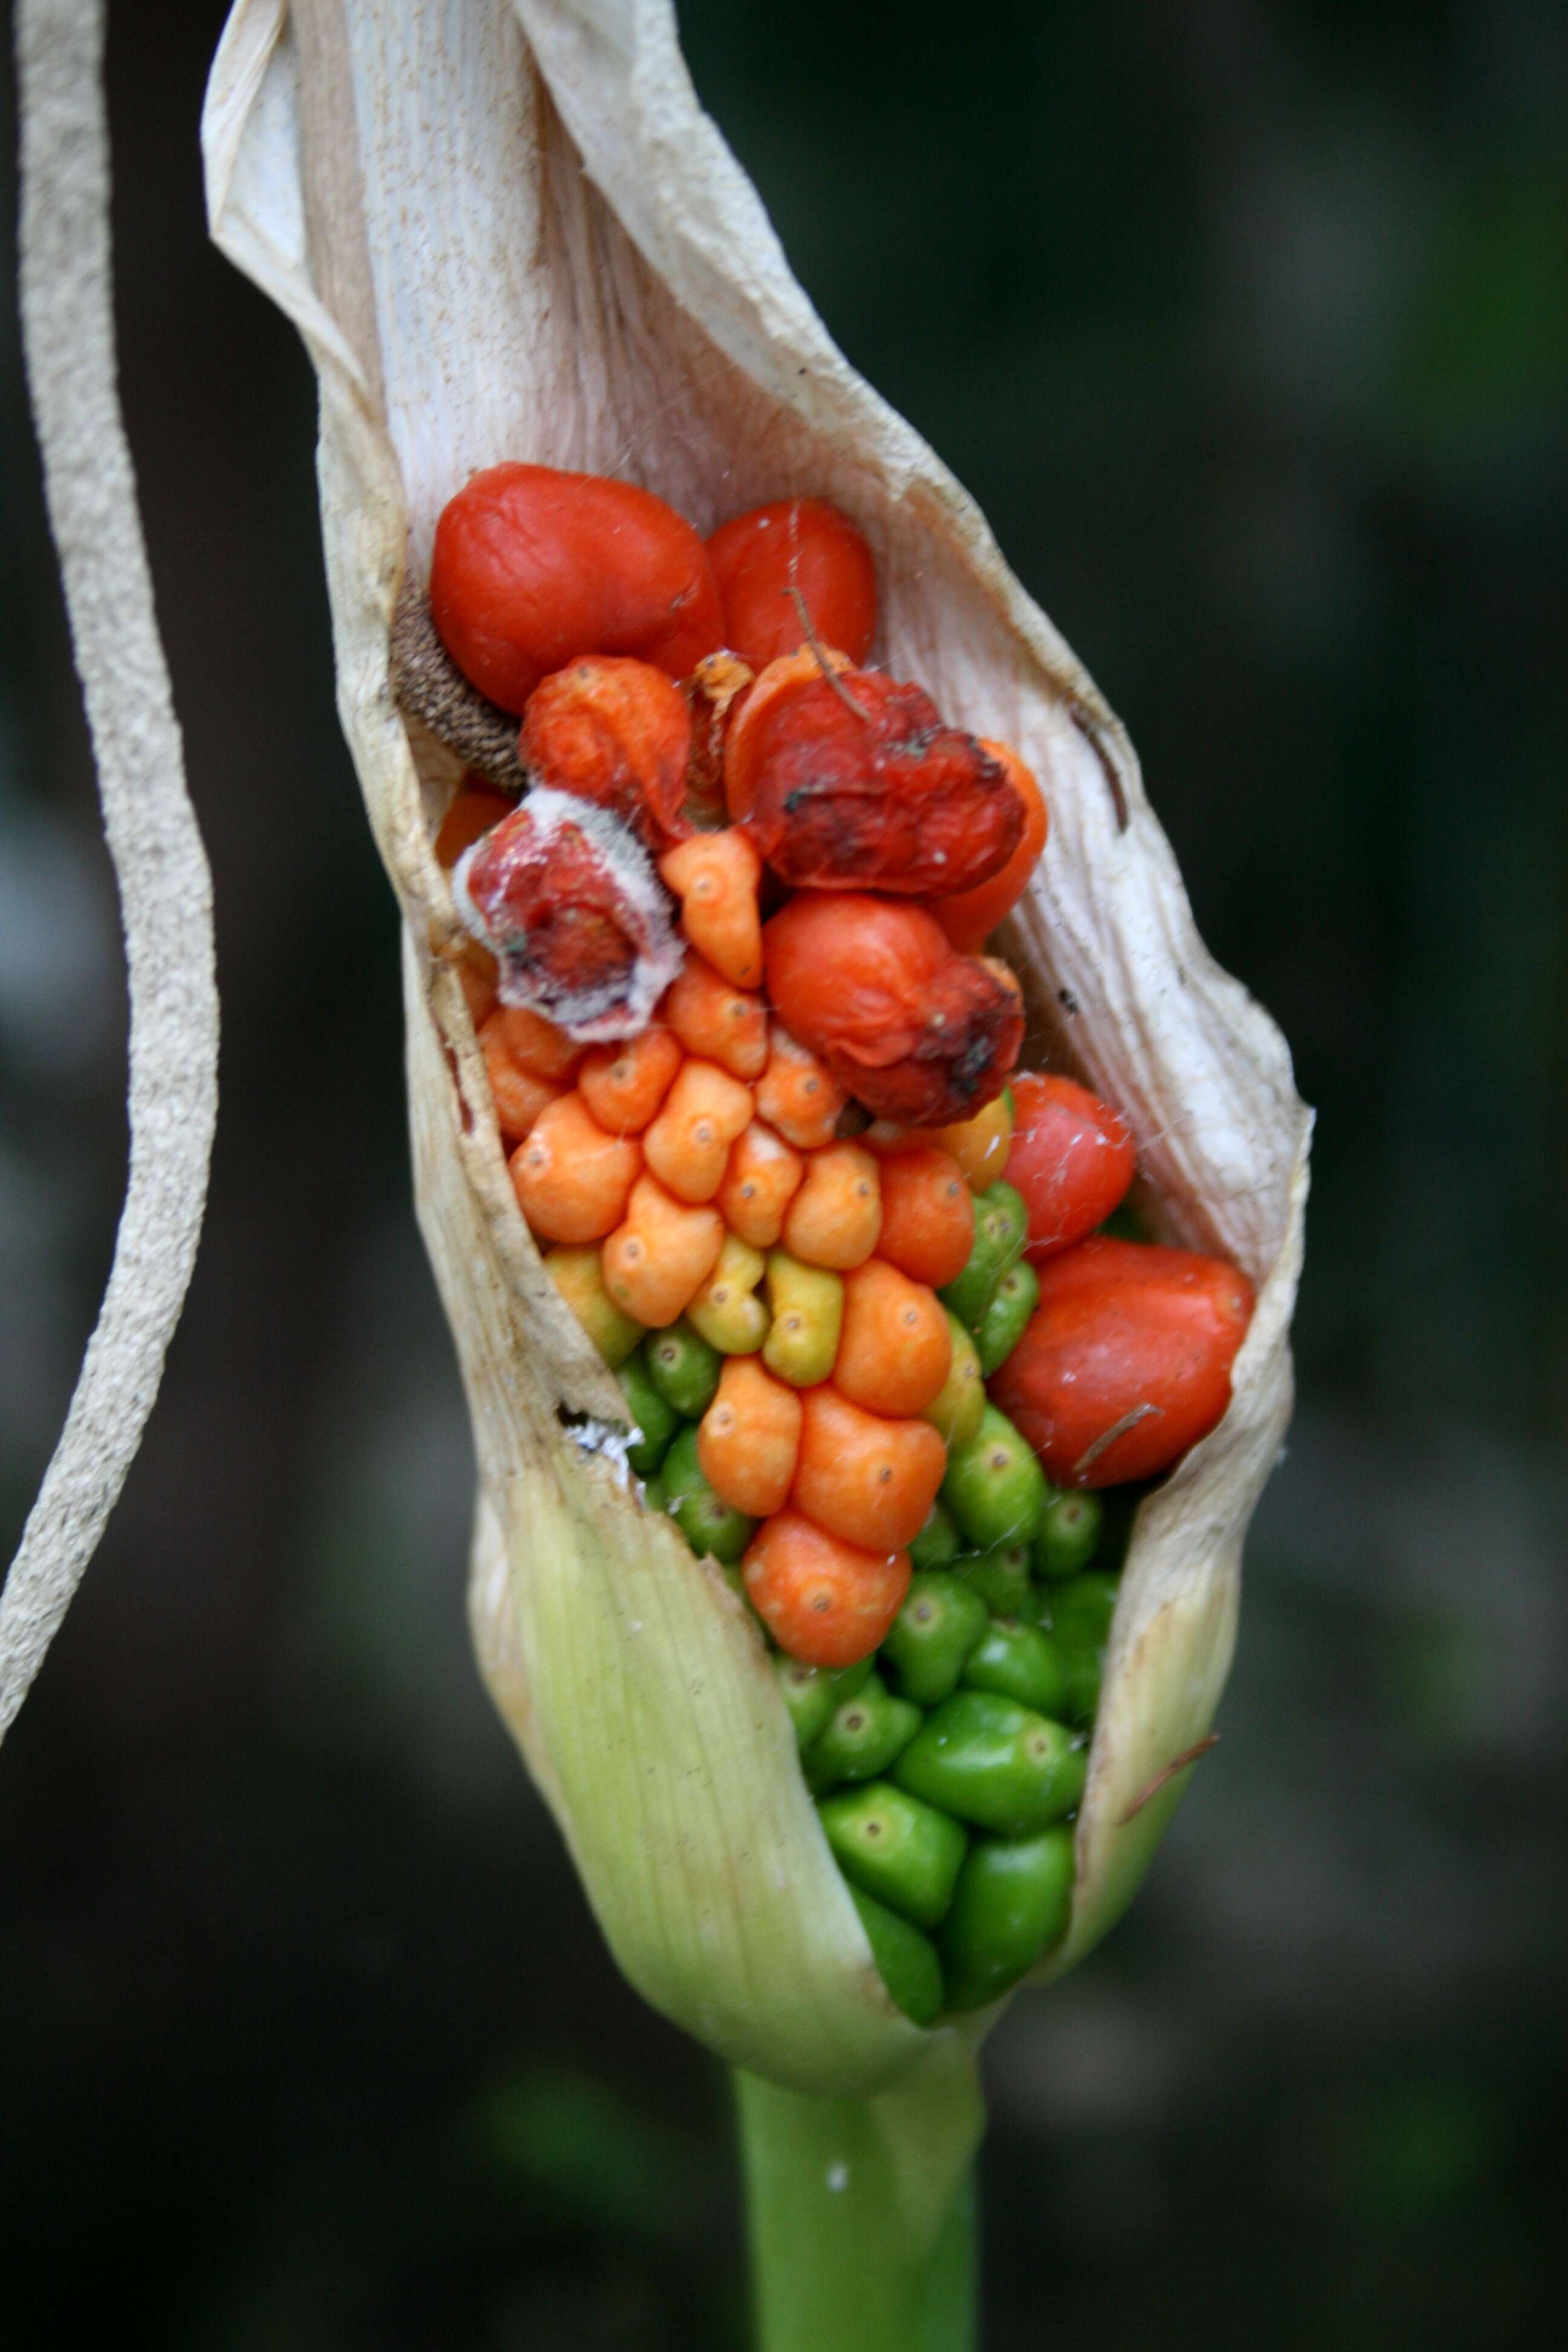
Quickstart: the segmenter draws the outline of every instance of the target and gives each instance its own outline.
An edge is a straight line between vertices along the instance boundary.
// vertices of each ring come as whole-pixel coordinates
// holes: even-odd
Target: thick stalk
[[[750,2230],[757,2352],[972,2352],[976,2342],[973,2158],[985,2120],[973,2051],[957,2034],[944,2033],[916,2069],[888,2090],[868,2098],[814,2097],[778,2088],[742,2071],[735,2073]]]

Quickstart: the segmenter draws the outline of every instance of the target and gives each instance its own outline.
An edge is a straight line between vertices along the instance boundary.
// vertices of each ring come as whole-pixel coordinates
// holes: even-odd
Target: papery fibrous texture
[[[116,388],[109,216],[109,155],[100,81],[102,27],[100,0],[18,0],[16,19],[22,166],[21,306],[29,389],[44,465],[47,500],[95,753],[106,839],[119,887],[130,971],[129,1180],[109,1282],[58,1444],[0,1595],[0,1738],[15,1717],[90,1558],[140,1442],[186,1290],[200,1231],[216,1104],[217,1013],[209,875],[186,788]]]
[[[879,659],[925,684],[952,724],[1016,742],[1043,780],[1053,839],[1008,944],[1028,984],[1035,1034],[1126,1111],[1167,1234],[1235,1258],[1259,1290],[1227,1417],[1142,1511],[1124,1579],[1078,1839],[1079,1885],[1063,1967],[1100,1936],[1134,1885],[1181,1781],[1134,1811],[1148,1786],[1206,1731],[1229,1663],[1244,1526],[1278,1450],[1289,1406],[1288,1323],[1299,1258],[1307,1123],[1277,1031],[1205,953],[1123,733],[1069,652],[1008,572],[979,512],[927,447],[843,361],[792,278],[757,196],[694,98],[663,0],[240,0],[216,59],[205,124],[210,207],[218,242],[297,321],[321,378],[321,485],[342,718],[404,919],[418,1206],[468,1384],[481,1475],[471,1609],[486,1675],[565,1832],[612,1947],[645,1994],[728,2057],[796,2087],[848,2090],[888,2078],[933,2042],[890,2010],[811,1808],[756,1631],[717,1572],[638,1503],[605,1431],[619,1394],[556,1296],[517,1212],[451,952],[452,902],[429,845],[453,763],[397,718],[388,683],[388,631],[405,561],[423,574],[439,508],[472,470],[507,457],[622,476],[659,492],[703,530],[753,502],[807,490],[840,504],[870,539],[884,594]]]

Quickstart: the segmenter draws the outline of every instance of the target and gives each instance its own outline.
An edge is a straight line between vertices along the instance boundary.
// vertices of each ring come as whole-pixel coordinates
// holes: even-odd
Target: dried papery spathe
[[[879,659],[922,681],[951,724],[1017,744],[1052,810],[1052,844],[1011,932],[1037,1028],[1130,1118],[1167,1236],[1235,1257],[1259,1292],[1228,1415],[1142,1513],[1122,1588],[1079,1832],[1074,1925],[1057,1968],[1087,1948],[1127,1899],[1181,1783],[1144,1792],[1206,1732],[1231,1654],[1241,1538],[1289,1412],[1287,1328],[1297,1270],[1307,1125],[1274,1027],[1205,954],[1124,738],[1083,671],[1006,571],[979,513],[923,444],[843,362],[791,278],[756,196],[694,99],[664,0],[240,0],[216,64],[205,124],[209,199],[217,240],[297,320],[321,373],[322,505],[343,720],[406,927],[411,1087],[420,1214],[463,1360],[481,1467],[472,1612],[487,1677],[562,1824],[617,1957],[647,1995],[731,2060],[804,2089],[862,2088],[958,2040],[918,2032],[890,2011],[810,1807],[755,1632],[719,1576],[637,1505],[606,1429],[620,1401],[542,1271],[510,1194],[463,994],[449,963],[452,901],[428,846],[452,765],[427,740],[411,747],[388,690],[387,634],[405,561],[422,572],[441,504],[471,472],[505,457],[637,479],[707,530],[740,508],[801,492],[831,499],[867,533],[883,592]],[[616,1742],[584,1737],[584,1722],[616,1724]]]

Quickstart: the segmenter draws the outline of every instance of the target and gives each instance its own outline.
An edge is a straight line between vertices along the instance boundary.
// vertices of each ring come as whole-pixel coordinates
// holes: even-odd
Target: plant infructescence
[[[980,2125],[973,2052],[1007,1980],[1000,1926],[1031,1859],[1038,1974],[1059,1973],[1106,1931],[1134,1887],[1209,1728],[1233,1641],[1246,1519],[1279,1444],[1299,1247],[1306,1126],[1282,1043],[1198,940],[1126,740],[1086,674],[1009,576],[983,520],[920,440],[861,383],[791,279],[753,193],[696,105],[662,0],[240,0],[214,68],[204,136],[214,234],[309,343],[321,390],[321,483],[341,710],[405,927],[410,1079],[418,1212],[458,1348],[480,1463],[470,1607],[484,1674],[567,1838],[608,1940],[632,1981],[739,2070],[764,2342],[938,2346],[964,2341],[965,2180]],[[595,1103],[647,1073],[542,1071],[521,1056],[508,1077],[474,1024],[471,925],[437,851],[466,763],[516,789],[508,731],[406,718],[395,690],[394,642],[429,577],[436,524],[474,473],[505,460],[633,481],[700,535],[770,500],[812,497],[852,518],[868,549],[882,614],[874,662],[830,687],[818,644],[812,690],[847,698],[862,724],[880,687],[916,677],[951,726],[1007,745],[1039,779],[1051,839],[997,942],[1024,985],[1030,1060],[1068,1062],[1089,1091],[1037,1106],[1045,1118],[1109,1103],[1124,1119],[1156,1238],[1239,1268],[1256,1300],[1219,1421],[1144,1495],[1128,1529],[1092,1736],[1058,1822],[997,1811],[958,1784],[985,1740],[1026,1718],[1083,1720],[1017,1602],[1031,1588],[986,1516],[984,1448],[947,1497],[971,1542],[944,1555],[940,1521],[889,1548],[966,1632],[963,1690],[942,1684],[930,1612],[889,1632],[880,1672],[813,1727],[802,1769],[798,1718],[811,1688],[780,1673],[746,1599],[694,1547],[715,1525],[681,1434],[628,1475],[626,1394],[606,1360],[638,1348],[638,1370],[677,1419],[708,1427],[697,1349],[665,1363],[639,1330],[679,1331],[637,1290],[625,1349],[599,1313],[595,1281],[669,1265],[691,1228],[667,1220],[571,1234],[548,1166],[510,1171],[502,1135],[593,1139]],[[766,1190],[773,1118],[736,1181],[728,1288],[680,1301],[699,1344],[751,1373],[722,1373],[731,1423],[813,1454],[784,1490],[820,1530],[878,1385],[889,1275],[829,1262],[868,1147],[851,1134],[814,1144],[821,1213],[765,1247],[744,1237],[742,1181]],[[955,1119],[912,1148],[973,1158],[994,1262],[969,1257],[940,1286],[952,1326],[924,1325],[949,1371],[972,1351],[1032,1444],[1037,1384],[1047,1380],[1032,1284],[1070,1321],[1070,1280],[1018,1268],[989,1156],[1005,1134]],[[963,1836],[928,1858],[947,1945],[939,2007],[901,1977],[896,1929],[921,1897],[879,1908],[864,1855],[898,1831],[897,1801],[969,1820],[999,1859],[957,1894]],[[791,986],[809,1006],[820,845],[777,833],[758,854],[801,893],[774,919],[800,933]],[[745,1576],[750,1598],[788,1650],[788,1529]],[[679,1106],[688,1124],[656,1145],[667,1199],[698,1127],[732,1115],[722,1086]],[[1090,1422],[1065,1444],[1086,1477],[1148,1423]],[[908,1202],[896,1276],[915,1286],[941,1217]],[[902,1740],[874,1822],[856,1758]],[[1085,1539],[1069,1509],[1052,1524],[1059,1564]],[[798,1105],[799,1064],[779,1070],[774,1100]],[[820,1280],[843,1286],[829,1347]],[[805,1396],[800,1433],[772,1391]],[[683,1010],[693,1030],[716,1015],[711,1001]]]

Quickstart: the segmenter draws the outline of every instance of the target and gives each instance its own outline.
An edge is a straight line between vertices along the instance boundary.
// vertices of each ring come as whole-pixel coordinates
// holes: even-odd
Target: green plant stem
[[[904,2078],[868,2097],[815,2097],[779,2088],[739,2070],[734,2074],[747,2193],[757,2352],[972,2352],[976,2343],[973,2159],[985,2120],[972,2048],[961,2035],[945,2032]]]

